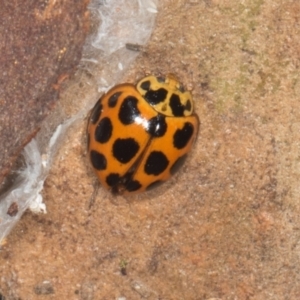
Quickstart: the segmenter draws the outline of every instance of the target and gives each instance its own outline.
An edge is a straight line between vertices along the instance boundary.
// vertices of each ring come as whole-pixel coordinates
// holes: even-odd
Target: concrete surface
[[[300,293],[300,230],[299,180],[300,172],[299,148],[300,130],[299,95],[300,91],[299,68],[300,3],[296,1],[263,0],[228,1],[224,0],[184,1],[165,0],[160,2],[156,28],[150,41],[124,80],[132,82],[146,73],[175,73],[185,84],[193,89],[196,109],[201,119],[201,132],[194,150],[182,171],[166,185],[151,193],[132,198],[114,197],[100,187],[93,202],[91,201],[96,183],[86,158],[85,130],[86,123],[77,124],[68,135],[47,180],[43,195],[47,205],[48,215],[37,215],[27,212],[0,250],[0,290],[7,299],[167,299],[223,299],[300,299]]]

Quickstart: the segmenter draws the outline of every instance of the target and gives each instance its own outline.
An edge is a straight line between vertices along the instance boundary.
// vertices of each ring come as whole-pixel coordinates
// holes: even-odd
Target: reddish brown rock
[[[87,7],[88,1],[56,1],[52,0],[46,1],[33,1],[27,0],[21,1],[14,0],[2,2],[0,10],[0,47],[1,51],[0,62],[1,69],[0,76],[0,138],[1,142],[0,147],[0,185],[22,149],[37,132],[42,121],[51,110],[58,98],[58,92],[61,81],[73,72],[80,59],[84,41],[88,31],[88,18]]]

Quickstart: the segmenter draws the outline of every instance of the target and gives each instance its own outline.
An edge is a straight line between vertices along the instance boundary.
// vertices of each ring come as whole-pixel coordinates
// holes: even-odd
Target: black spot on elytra
[[[158,181],[155,181],[148,185],[146,189],[148,191],[156,188],[164,183],[164,181],[156,180]]]
[[[177,129],[173,137],[173,144],[175,148],[180,149],[184,148],[188,143],[192,136],[194,132],[194,127],[192,123],[186,122],[183,127],[182,129]]]
[[[173,175],[181,168],[184,163],[186,159],[187,155],[184,155],[180,157],[175,161],[170,169],[171,176],[172,175]]]
[[[146,100],[150,105],[154,105],[159,104],[159,103],[164,101],[165,100],[168,93],[168,92],[166,89],[162,88],[159,89],[155,91],[154,90],[150,90],[146,93],[144,97]]]
[[[145,173],[149,175],[158,175],[165,171],[168,166],[169,162],[165,154],[159,151],[154,151],[150,153],[146,161],[144,168]]]
[[[138,100],[138,99],[132,96],[127,96],[129,97],[126,97],[121,105],[119,112],[119,118],[122,123],[122,124],[127,125],[132,124],[135,120],[140,114],[140,112],[137,106]]]
[[[113,95],[109,97],[108,102],[108,106],[111,108],[115,107],[119,98],[119,97],[122,93],[121,91],[119,92],[117,92],[113,94]]]
[[[113,147],[113,154],[116,159],[120,162],[124,164],[127,163],[136,155],[140,148],[138,142],[136,141],[132,138],[129,138],[125,139],[118,139],[114,142]]]
[[[142,185],[141,185],[139,181],[135,180],[132,180],[126,183],[126,190],[130,192],[132,192],[136,191],[141,188]]]
[[[95,132],[95,140],[100,143],[106,143],[110,138],[111,137],[113,128],[111,120],[107,117],[106,117],[102,119],[97,126]]]
[[[165,120],[165,116],[158,114],[158,115],[152,118],[148,121],[149,126],[147,130],[148,133],[153,137],[162,137],[166,132],[167,128],[167,124]]]
[[[105,170],[107,166],[107,161],[104,155],[94,150],[93,149],[90,153],[90,159],[93,167],[97,170]]]
[[[115,186],[120,182],[121,178],[119,174],[117,173],[110,173],[106,178],[106,183],[111,187]]]
[[[173,93],[170,99],[170,103],[169,105],[171,109],[174,116],[179,117],[184,115],[184,111],[185,107],[180,101],[180,97],[178,95],[174,94]]]
[[[98,101],[97,102],[92,110],[90,117],[90,121],[92,124],[96,124],[99,119],[100,118],[103,107],[103,105],[101,103],[101,99]]]
[[[143,84],[142,82],[140,86],[143,90],[148,91],[150,88],[151,83],[150,82],[148,79],[147,81],[144,81]]]

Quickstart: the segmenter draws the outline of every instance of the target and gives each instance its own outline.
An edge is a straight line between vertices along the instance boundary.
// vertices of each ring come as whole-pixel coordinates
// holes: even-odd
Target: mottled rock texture
[[[38,131],[42,121],[51,110],[58,98],[60,83],[72,73],[80,60],[84,41],[88,31],[88,25],[87,0],[83,1],[27,0],[21,1],[14,0],[1,2],[0,13],[0,70],[0,186],[5,176],[10,170],[15,160],[22,149]]]

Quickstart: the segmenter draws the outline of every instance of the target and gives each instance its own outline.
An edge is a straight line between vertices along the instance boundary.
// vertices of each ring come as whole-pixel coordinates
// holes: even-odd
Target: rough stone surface
[[[71,1],[39,0],[35,1],[27,0],[21,1],[13,0],[1,2],[0,15],[1,20],[0,29],[0,47],[1,51],[0,62],[1,69],[0,78],[0,138],[1,142],[0,149],[0,188],[4,178],[9,171],[18,155],[26,143],[36,134],[42,121],[49,112],[57,99],[60,82],[73,72],[78,63],[81,56],[82,48],[88,29],[87,1]]]
[[[300,166],[299,161],[300,119],[299,100],[300,90],[299,67],[300,1],[258,0],[234,1],[230,0],[184,1],[165,0],[160,2],[157,24],[151,40],[129,73],[126,80],[133,82],[147,72],[176,73],[186,85],[193,87],[195,106],[201,120],[201,132],[192,154],[181,172],[166,185],[151,193],[132,198],[114,198],[100,187],[95,200],[91,202],[94,189],[95,175],[91,172],[86,156],[85,123],[77,124],[65,138],[65,145],[60,151],[46,184],[43,195],[47,205],[48,215],[34,215],[28,211],[9,236],[0,253],[0,292],[8,299],[39,299],[43,296],[34,294],[34,287],[45,280],[51,282],[55,294],[46,295],[47,299],[204,299],[251,299],[266,300],[300,299],[300,248],[299,239],[300,217]],[[79,92],[83,82],[77,83]]]

